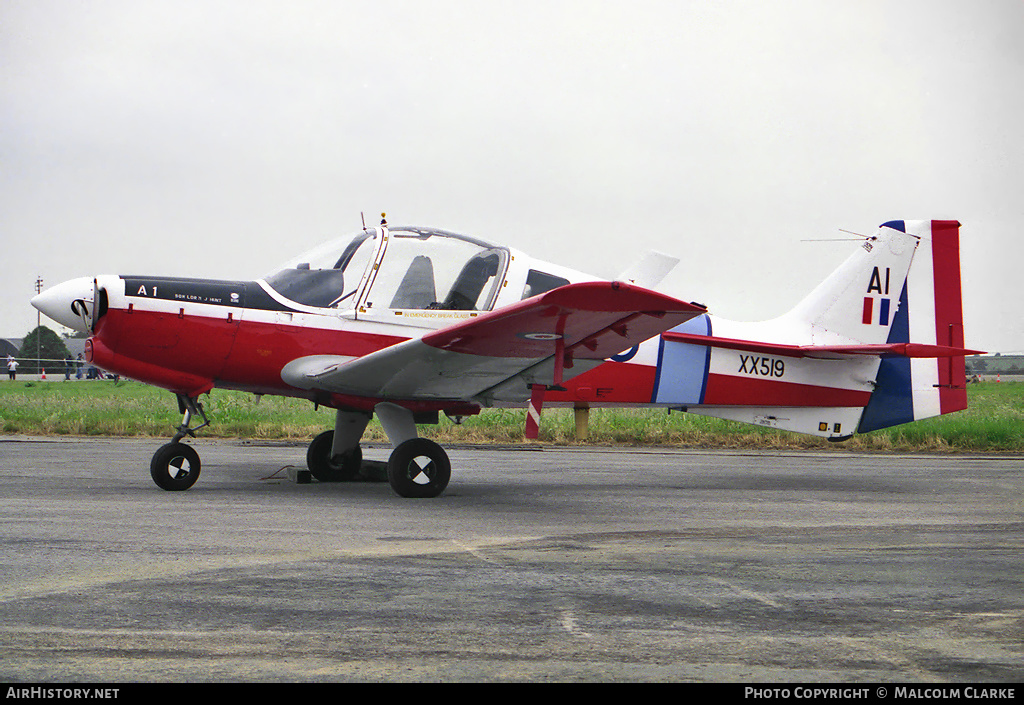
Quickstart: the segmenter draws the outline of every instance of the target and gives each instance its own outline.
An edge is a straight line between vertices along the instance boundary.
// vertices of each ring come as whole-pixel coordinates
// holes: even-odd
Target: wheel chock
[[[295,467],[288,467],[287,470],[288,479],[295,484],[310,484],[312,481],[312,473],[307,469]]]

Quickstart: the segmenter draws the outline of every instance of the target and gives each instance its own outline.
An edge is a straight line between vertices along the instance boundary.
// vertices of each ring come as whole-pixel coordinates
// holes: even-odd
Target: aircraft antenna
[[[801,240],[801,242],[820,242],[843,241],[859,241],[863,240],[865,241],[873,238],[851,231],[839,228],[840,232],[841,232],[857,236],[852,238],[828,238],[806,239]]]
[[[365,216],[364,212],[361,211],[360,215],[361,215],[362,227],[365,231],[366,227],[365,220]]]

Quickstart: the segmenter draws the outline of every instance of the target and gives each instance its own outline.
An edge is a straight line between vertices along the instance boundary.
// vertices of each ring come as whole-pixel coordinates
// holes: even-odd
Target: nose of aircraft
[[[42,292],[31,299],[31,304],[41,312],[64,326],[82,332],[89,332],[88,318],[92,310],[94,291],[94,280],[89,277],[81,277],[61,283]]]

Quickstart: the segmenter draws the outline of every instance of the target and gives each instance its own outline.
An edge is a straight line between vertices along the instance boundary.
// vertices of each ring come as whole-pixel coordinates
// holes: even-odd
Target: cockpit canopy
[[[433,229],[401,227],[388,230],[364,230],[350,240],[334,240],[297,257],[264,279],[279,295],[302,305],[320,308],[354,308],[357,302],[369,309],[430,309],[480,311],[492,308],[508,264],[509,250],[467,237]],[[378,268],[365,277],[370,290],[361,293],[360,285],[382,247],[384,251]]]
[[[266,282],[276,291],[287,299],[308,306],[324,308],[337,307],[354,296],[367,265],[372,259],[377,247],[375,231],[362,231],[351,241],[339,238],[323,244],[296,257],[265,278]]]

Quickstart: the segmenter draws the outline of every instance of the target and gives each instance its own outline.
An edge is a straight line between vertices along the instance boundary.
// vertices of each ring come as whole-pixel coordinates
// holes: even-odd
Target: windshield
[[[508,251],[474,239],[437,230],[406,228],[391,229],[384,257],[365,301],[366,308],[409,309],[490,310],[499,286],[504,277],[508,258]]]
[[[377,245],[376,231],[362,231],[352,239],[336,239],[304,253],[293,259],[264,279],[274,290],[290,300],[309,306],[325,308],[335,308],[343,305],[354,306],[354,298],[363,274],[372,258]]]

